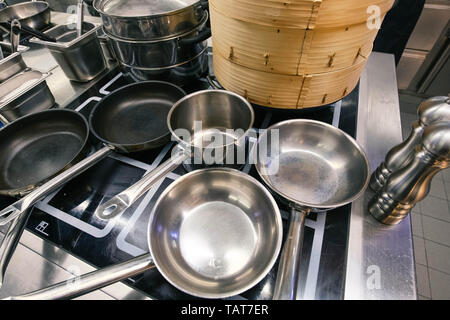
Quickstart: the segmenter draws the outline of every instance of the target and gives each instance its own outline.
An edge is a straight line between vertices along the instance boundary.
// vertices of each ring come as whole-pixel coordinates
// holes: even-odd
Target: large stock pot
[[[204,16],[204,6],[200,0],[168,0],[164,1],[156,0],[93,0],[93,7],[98,11],[102,18],[105,32],[109,35],[122,39],[138,41],[145,41],[168,38],[183,34],[192,30],[202,23]]]

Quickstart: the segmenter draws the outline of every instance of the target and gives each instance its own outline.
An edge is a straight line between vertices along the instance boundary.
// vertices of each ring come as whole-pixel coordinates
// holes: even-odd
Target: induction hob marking
[[[37,225],[39,226],[36,226],[35,230],[47,236],[49,236],[49,234],[45,232],[45,230],[48,226],[50,224],[44,221],[42,221]]]
[[[122,77],[123,73],[120,73],[111,80],[104,86],[99,90],[99,93],[105,95],[107,95],[111,92],[106,90],[109,86],[110,86],[116,81],[120,78]]]
[[[140,248],[133,244],[126,241],[128,235],[134,227],[135,224],[138,220],[153,198],[154,196],[161,186],[165,179],[161,179],[145,196],[131,217],[127,222],[124,227],[121,231],[117,238],[116,243],[117,247],[121,250],[133,256],[138,256],[144,254],[148,252],[148,248],[144,249]],[[172,147],[173,143],[169,143],[171,144],[166,145],[161,152],[154,161],[145,174],[150,172],[157,168]],[[181,176],[171,173],[165,177],[175,181]]]
[[[74,227],[96,238],[102,238],[108,235],[116,224],[116,220],[112,219],[107,224],[103,229],[100,229],[75,217],[52,206],[48,203],[54,198],[54,196],[60,192],[63,187],[61,187],[43,200],[37,203],[36,206],[37,208]],[[116,160],[141,169],[147,170],[152,170],[152,166],[146,164],[138,161],[118,154],[115,154],[110,157]]]
[[[74,110],[78,112],[80,111],[87,105],[93,101],[101,101],[101,98],[99,97],[91,97],[82,104],[77,108]]]

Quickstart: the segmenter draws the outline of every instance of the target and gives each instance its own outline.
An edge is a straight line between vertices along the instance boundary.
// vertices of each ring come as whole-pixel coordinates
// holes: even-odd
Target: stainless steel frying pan
[[[120,215],[150,189],[156,183],[186,160],[196,158],[200,164],[209,165],[219,162],[223,162],[225,158],[238,150],[238,146],[245,144],[245,140],[253,125],[254,119],[254,112],[250,103],[240,96],[232,92],[221,90],[204,90],[189,95],[177,102],[170,111],[167,118],[167,124],[172,134],[173,139],[177,141],[178,145],[170,159],[145,176],[138,182],[118,195],[103,204],[97,209],[96,214],[99,218],[107,220]],[[211,154],[221,156],[208,159]],[[215,160],[209,164],[208,160]]]
[[[368,184],[370,176],[368,160],[364,152],[354,139],[336,127],[318,121],[306,120],[290,120],[274,125],[258,138],[259,156],[256,168],[266,185],[291,205],[290,227],[282,253],[275,286],[274,299],[295,299],[297,287],[305,219],[310,212],[319,212],[346,205],[361,196]]]
[[[25,2],[6,7],[0,10],[0,23],[5,23],[14,19],[18,19],[21,25],[29,27],[33,29],[41,30],[50,24],[51,15],[50,11],[51,11],[48,3],[44,1],[34,1],[29,2]],[[5,5],[5,1],[0,1],[3,2]]]
[[[263,279],[272,268],[280,251],[282,238],[282,221],[276,202],[264,186],[255,179],[237,170],[219,168],[199,170],[189,173],[173,183],[167,188],[157,201],[150,216],[147,236],[150,254],[146,254],[130,261],[82,276],[71,285],[65,282],[27,295],[7,298],[11,300],[61,299],[73,298],[156,267],[166,280],[180,290],[195,296],[205,298],[224,298],[237,295],[251,288]]]

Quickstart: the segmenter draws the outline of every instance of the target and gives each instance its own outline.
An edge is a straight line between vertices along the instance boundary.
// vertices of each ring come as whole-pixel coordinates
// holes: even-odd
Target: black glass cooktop
[[[148,252],[146,231],[149,215],[154,204],[165,188],[188,171],[182,165],[151,190],[120,217],[108,222],[99,219],[93,214],[99,205],[128,187],[169,157],[173,142],[161,148],[140,154],[124,155],[115,154],[102,161],[36,205],[27,225],[28,230],[66,250],[72,254],[100,268],[123,261]],[[350,205],[332,211],[313,215],[307,219],[298,298],[315,299],[343,299],[347,237],[349,226]],[[358,88],[347,97],[335,104],[306,111],[288,111],[274,110],[255,106],[256,119],[255,129],[263,129],[281,121],[294,118],[305,118],[323,121],[339,127],[351,135],[355,136],[357,113]],[[190,299],[194,298],[174,288],[155,269],[125,281],[130,285],[157,299]],[[131,82],[122,74],[113,72],[68,106],[87,116],[98,101],[108,93]],[[277,263],[267,277],[252,289],[234,298],[241,299],[272,299]],[[203,79],[184,87],[187,93],[209,88],[208,82]],[[254,166],[246,165],[240,169],[259,179]],[[287,208],[279,201],[283,217],[285,231],[287,228]],[[102,146],[92,138],[92,151]],[[249,145],[250,149],[255,141],[250,141]]]

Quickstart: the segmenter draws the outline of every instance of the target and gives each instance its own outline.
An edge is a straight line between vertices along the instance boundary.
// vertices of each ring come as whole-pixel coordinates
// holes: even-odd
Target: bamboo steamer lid
[[[285,75],[254,70],[234,63],[225,57],[213,47],[214,52],[213,56],[214,70],[217,79],[222,86],[228,90],[238,93],[246,98],[252,103],[273,108],[290,109],[299,109],[319,106],[328,104],[340,100],[352,91],[356,86],[360,76],[366,63],[367,59],[362,59],[357,63],[350,67],[334,71],[319,74],[297,75]]]
[[[322,28],[330,28],[352,24],[359,24],[365,22],[370,18],[372,13],[370,10],[371,6],[378,6],[380,10],[380,15],[383,17],[392,6],[395,0],[348,0],[344,1],[340,0],[210,0],[210,4],[214,6],[219,12],[228,16],[240,20],[258,24],[276,27],[299,28],[305,29]]]
[[[366,23],[330,28],[309,30],[296,28],[286,28],[261,25],[238,20],[219,13],[212,4],[210,8],[213,46],[222,56],[226,57],[236,64],[260,71],[290,75],[301,75],[328,72],[349,67],[360,62],[368,57],[371,51],[373,42],[377,34],[377,29],[372,30],[368,29]]]

